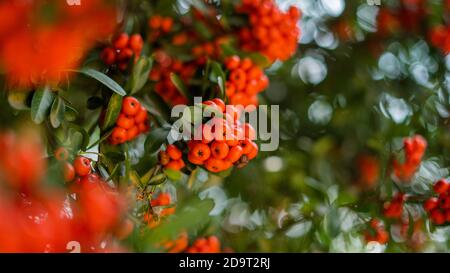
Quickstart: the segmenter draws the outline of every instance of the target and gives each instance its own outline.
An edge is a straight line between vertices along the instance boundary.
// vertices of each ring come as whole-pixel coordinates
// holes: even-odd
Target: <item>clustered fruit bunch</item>
[[[203,166],[209,171],[215,173],[227,170],[234,165],[238,167],[244,166],[258,154],[258,145],[253,141],[257,138],[254,128],[248,123],[241,123],[239,120],[240,114],[238,110],[231,105],[225,106],[225,102],[217,98],[203,103],[224,116],[222,117],[214,117],[201,126],[197,127],[198,135],[201,135],[201,139],[196,139],[195,134],[193,140],[188,141],[188,159],[192,164]]]
[[[370,230],[367,230],[365,234],[365,238],[366,242],[370,242],[374,241],[379,243],[380,244],[385,244],[388,242],[389,238],[389,234],[385,229],[384,224],[378,219],[371,219],[368,226]]]
[[[45,175],[48,163],[44,158],[43,147],[37,140],[36,135],[26,133],[22,135],[7,132],[0,133],[0,146],[3,152],[0,158],[0,204],[0,216],[8,221],[0,221],[0,252],[64,252],[68,250],[68,243],[72,241],[78,242],[82,252],[100,252],[119,251],[118,245],[111,236],[113,233],[122,234],[123,238],[130,234],[133,227],[128,224],[127,230],[123,230],[123,220],[122,216],[126,208],[125,201],[115,188],[108,185],[98,176],[91,173],[90,160],[78,156],[74,163],[76,174],[83,178],[77,182],[78,189],[74,195],[60,187],[51,187],[46,181]],[[61,160],[66,160],[67,152],[61,149],[54,155]]]
[[[176,208],[173,206],[172,200],[170,193],[165,192],[161,192],[157,197],[152,199],[150,203],[151,205],[151,212],[147,212],[144,216],[144,219],[147,223],[149,227],[156,227],[160,222],[161,218],[175,213]]]
[[[426,200],[423,205],[424,209],[429,215],[432,222],[437,225],[442,225],[450,222],[450,185],[445,179],[441,179],[435,183],[433,187],[434,193],[438,195],[437,197],[431,197]]]
[[[403,163],[401,163],[396,159],[394,159],[393,164],[393,174],[395,178],[401,181],[406,182],[410,180],[419,167],[427,146],[426,140],[420,135],[417,135],[412,137],[404,139],[404,146],[405,158]]]
[[[155,83],[155,92],[161,96],[164,101],[172,105],[187,104],[188,100],[181,94],[172,81],[171,75],[175,74],[180,77],[184,84],[188,84],[190,80],[193,76],[196,70],[196,66],[189,62],[183,62],[172,57],[162,50],[159,50],[154,54],[155,58],[155,62],[148,78]]]
[[[134,34],[130,36],[125,33],[120,33],[113,41],[111,46],[104,48],[101,54],[101,58],[105,64],[109,66],[116,65],[121,71],[125,71],[132,60],[136,61],[141,54],[143,47],[144,43],[142,38],[140,34]]]
[[[121,111],[116,121],[116,125],[112,131],[110,139],[110,143],[114,145],[121,144],[134,139],[142,133],[145,133],[149,131],[150,127],[148,119],[148,114],[146,109],[135,97],[128,96],[123,99],[122,104]]]
[[[261,68],[256,65],[248,58],[240,59],[239,56],[233,56],[225,59],[225,65],[229,72],[228,79],[225,86],[226,88],[226,94],[229,99],[231,105],[241,105],[245,106],[250,105],[258,105],[258,101],[257,94],[261,92],[268,87],[269,83],[268,77],[263,72]]]
[[[266,56],[271,61],[278,60],[286,60],[292,56],[296,50],[300,32],[296,25],[300,17],[300,11],[292,5],[286,13],[281,12],[273,0],[245,0],[235,8],[237,13],[248,15],[249,25],[241,28],[238,32],[239,41],[242,49],[251,52],[259,52]]]

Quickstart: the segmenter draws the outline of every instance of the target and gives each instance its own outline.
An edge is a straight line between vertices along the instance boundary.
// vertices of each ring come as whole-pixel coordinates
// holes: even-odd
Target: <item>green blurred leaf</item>
[[[130,92],[130,94],[133,94],[141,90],[148,80],[148,76],[152,68],[153,63],[153,59],[148,57],[141,57],[133,67],[132,73],[128,83]]]
[[[116,82],[112,79],[103,73],[99,71],[89,68],[83,68],[83,69],[76,71],[78,72],[85,75],[95,79],[102,83],[103,84],[111,90],[117,94],[121,96],[125,96],[126,94],[125,90]]]
[[[162,145],[166,142],[170,129],[166,128],[157,128],[150,132],[150,133],[147,137],[145,143],[145,151],[148,153],[154,153],[158,151]]]
[[[110,99],[107,110],[105,114],[104,122],[102,128],[104,130],[106,130],[114,126],[115,123],[120,113],[122,105],[122,101],[123,99],[120,95],[114,94],[113,94]]]
[[[32,100],[31,111],[31,117],[34,122],[38,124],[42,123],[46,118],[49,112],[55,96],[48,85],[37,89],[33,96]]]
[[[64,119],[65,109],[65,104],[63,100],[59,97],[58,97],[54,100],[50,113],[50,121],[52,125],[54,128],[58,128],[61,124]]]
[[[177,74],[173,73],[171,73],[170,76],[170,78],[172,82],[177,89],[182,95],[188,99],[190,99],[190,95],[187,89],[187,88],[181,79]]]

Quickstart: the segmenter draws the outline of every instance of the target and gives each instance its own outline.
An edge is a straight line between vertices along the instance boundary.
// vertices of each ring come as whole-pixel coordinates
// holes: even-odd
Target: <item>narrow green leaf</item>
[[[151,58],[145,57],[141,57],[133,67],[133,68],[129,82],[128,82],[130,94],[133,94],[141,90],[146,83],[148,79],[148,76],[152,68],[153,63],[153,59]]]
[[[83,151],[86,151],[86,149],[89,143],[89,136],[85,129],[82,127],[76,124],[70,123],[69,126],[69,128],[71,128],[78,132],[82,135],[82,141],[80,149]]]
[[[164,169],[164,173],[170,180],[175,181],[179,181],[182,177],[182,175],[180,171],[178,171],[170,169]]]
[[[164,128],[157,128],[150,132],[150,133],[147,137],[146,141],[145,142],[145,151],[148,153],[154,153],[158,151],[162,145],[166,142],[170,129]]]
[[[110,99],[107,110],[105,115],[104,122],[102,128],[104,130],[106,130],[112,127],[115,123],[120,113],[122,105],[122,101],[123,99],[120,95],[114,94],[113,94]]]
[[[37,90],[33,96],[32,100],[31,111],[31,117],[34,122],[38,124],[42,123],[46,118],[49,112],[49,111],[54,99],[54,95],[53,93],[48,86],[44,86],[46,87],[41,87]]]
[[[173,73],[171,73],[170,76],[170,78],[172,82],[180,93],[185,97],[188,99],[190,99],[190,95],[188,92],[187,88],[181,79],[177,74]]]
[[[54,100],[50,113],[50,121],[52,125],[54,128],[58,128],[61,124],[64,119],[65,109],[65,104],[63,100],[59,97],[58,97]]]
[[[126,94],[125,90],[116,82],[112,79],[103,73],[93,69],[89,68],[83,68],[83,69],[76,71],[78,72],[85,75],[95,79],[102,83],[103,84],[111,90],[117,94],[121,96],[125,96]]]
[[[224,99],[225,97],[225,83],[226,77],[221,65],[217,62],[213,61],[211,63],[211,68],[210,79],[214,82],[218,84],[220,93],[220,98]]]

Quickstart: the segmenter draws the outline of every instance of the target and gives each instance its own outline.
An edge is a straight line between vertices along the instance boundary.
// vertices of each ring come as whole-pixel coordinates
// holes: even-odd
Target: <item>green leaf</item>
[[[219,96],[223,99],[225,98],[225,83],[226,77],[221,65],[217,62],[213,61],[211,63],[211,68],[210,79],[214,82],[218,84],[220,92]]]
[[[170,129],[166,128],[156,128],[155,130],[151,131],[149,135],[147,137],[145,143],[145,151],[148,153],[154,153],[158,151],[162,145],[166,142]]]
[[[185,97],[188,99],[190,99],[190,95],[188,92],[187,88],[181,79],[177,74],[173,73],[171,73],[170,76],[170,78],[172,82],[180,93]]]
[[[59,97],[58,97],[54,100],[50,113],[50,121],[52,125],[54,128],[58,128],[61,124],[64,119],[65,109],[65,104],[63,100]]]
[[[125,160],[125,156],[124,154],[120,152],[111,151],[104,154],[104,155],[109,158],[112,162],[117,163],[121,162]]]
[[[77,110],[71,106],[66,104],[65,107],[66,111],[65,112],[65,119],[68,121],[75,121],[78,114]]]
[[[151,58],[145,57],[141,57],[133,67],[133,68],[129,82],[128,82],[130,94],[133,94],[141,90],[146,83],[148,79],[148,76],[152,68],[153,63],[153,59]]]
[[[120,113],[122,105],[122,101],[123,99],[120,95],[114,94],[113,94],[110,99],[107,110],[105,114],[104,122],[102,127],[103,131],[108,129],[114,125]]]
[[[154,176],[149,180],[148,185],[154,186],[159,185],[165,182],[167,178],[167,176],[163,173]]]
[[[49,112],[49,111],[54,99],[54,95],[53,93],[48,86],[44,86],[46,87],[41,87],[37,90],[33,96],[32,100],[31,111],[31,117],[34,122],[38,124],[42,123],[46,118]]]
[[[112,79],[103,73],[93,69],[89,68],[84,68],[80,70],[76,72],[78,72],[85,75],[95,79],[102,83],[103,84],[111,90],[117,94],[121,96],[125,96],[126,94],[125,90],[116,82]]]
[[[170,169],[164,169],[164,171],[165,175],[171,180],[174,181],[179,181],[182,177],[182,175],[180,171],[178,171]]]
[[[69,126],[69,128],[71,128],[80,133],[82,137],[82,141],[80,149],[83,151],[86,151],[86,149],[89,143],[89,135],[84,128],[76,124],[70,123]]]

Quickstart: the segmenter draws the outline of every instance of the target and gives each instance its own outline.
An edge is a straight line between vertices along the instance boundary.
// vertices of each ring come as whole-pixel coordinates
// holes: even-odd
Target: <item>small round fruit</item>
[[[120,114],[116,122],[117,126],[118,126],[125,129],[129,129],[134,126],[135,122],[135,120],[131,118],[129,118],[125,115],[124,114]]]
[[[166,151],[169,156],[172,160],[177,160],[181,159],[182,155],[181,151],[175,146],[176,145],[171,144],[169,146],[168,144]]]
[[[228,155],[229,151],[229,146],[227,145],[225,141],[214,141],[211,145],[211,153],[215,158],[219,159],[223,159]]]
[[[84,176],[88,175],[91,171],[91,163],[90,159],[87,158],[82,156],[78,156],[74,161],[74,165],[75,171],[78,176]]]
[[[441,179],[434,184],[433,188],[436,193],[441,194],[446,192],[449,188],[449,184],[446,180],[442,179]]]
[[[66,148],[62,147],[59,147],[54,153],[56,160],[60,161],[64,161],[68,159],[69,155],[69,153]]]
[[[206,160],[210,157],[211,153],[211,151],[208,145],[203,143],[196,143],[192,148],[190,152],[192,154],[202,162]]]
[[[426,212],[430,212],[438,207],[439,203],[439,202],[438,198],[433,197],[426,200],[423,205],[424,209]]]
[[[128,116],[132,116],[134,117],[139,112],[141,108],[141,104],[140,103],[136,98],[132,97],[125,97],[122,104],[122,112],[126,114]]]
[[[128,46],[129,38],[128,34],[124,33],[123,33],[116,37],[116,38],[113,43],[113,46],[117,49],[122,49]]]
[[[115,127],[112,132],[111,137],[112,143],[115,144],[119,144],[124,143],[127,139],[127,130],[121,127]]]
[[[75,178],[75,169],[72,164],[68,163],[70,162],[65,162],[63,166],[63,171],[64,181],[66,182],[70,182],[74,180]]]
[[[145,107],[141,106],[141,108],[137,114],[134,118],[135,122],[138,123],[142,123],[147,121],[148,116],[147,111]]]

